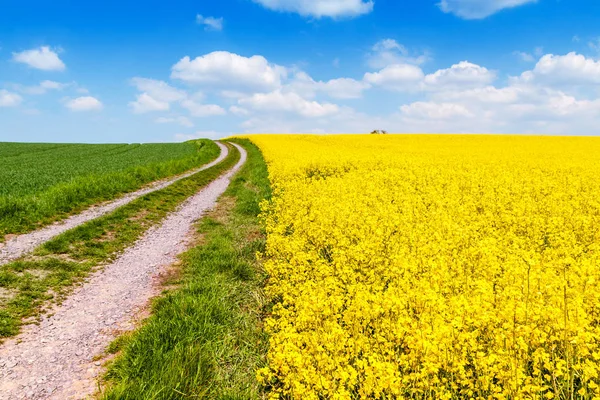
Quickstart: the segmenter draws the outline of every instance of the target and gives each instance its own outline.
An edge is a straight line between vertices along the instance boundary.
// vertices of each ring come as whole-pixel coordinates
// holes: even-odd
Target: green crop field
[[[84,144],[0,143],[0,241],[8,234],[26,232],[46,223],[54,221],[96,202],[111,199],[122,193],[134,190],[152,181],[183,172],[208,162],[217,157],[220,149],[210,140],[198,140],[183,143],[171,144],[119,144],[97,145]]]

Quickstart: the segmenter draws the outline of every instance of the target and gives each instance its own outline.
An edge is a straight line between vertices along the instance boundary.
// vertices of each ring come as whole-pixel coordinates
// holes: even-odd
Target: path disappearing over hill
[[[158,181],[144,188],[127,194],[115,200],[104,204],[91,207],[79,214],[74,215],[62,221],[32,232],[26,234],[18,235],[8,240],[3,244],[0,243],[0,265],[13,261],[32,251],[37,247],[62,233],[113,211],[120,207],[129,203],[140,197],[155,191],[163,189],[180,180],[188,177],[196,173],[209,168],[223,161],[228,154],[227,147],[221,143],[216,142],[221,150],[219,157],[211,162],[199,168],[196,168],[178,176]]]
[[[160,290],[157,284],[159,273],[177,260],[177,256],[188,248],[194,231],[193,223],[214,206],[217,200],[228,186],[232,177],[246,161],[247,154],[243,148],[234,144],[241,154],[239,162],[229,171],[215,180],[188,199],[159,225],[152,228],[114,262],[92,275],[89,279],[61,304],[44,317],[39,325],[30,325],[19,335],[0,346],[0,400],[23,399],[81,399],[94,393],[97,387],[96,379],[101,372],[100,362],[94,361],[94,357],[103,353],[107,345],[122,331],[133,329],[135,324],[134,318]]]

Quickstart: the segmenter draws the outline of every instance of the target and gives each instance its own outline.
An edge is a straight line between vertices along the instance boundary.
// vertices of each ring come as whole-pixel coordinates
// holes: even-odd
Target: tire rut
[[[82,399],[92,395],[97,388],[97,379],[102,370],[100,363],[94,361],[94,357],[103,353],[107,345],[121,332],[135,328],[135,315],[146,307],[150,299],[160,293],[157,283],[159,273],[175,262],[178,255],[188,249],[193,233],[193,223],[216,205],[217,200],[229,185],[231,178],[245,162],[247,155],[244,149],[234,144],[241,154],[239,162],[230,170],[189,198],[159,225],[149,229],[136,243],[125,251],[117,260],[93,275],[60,305],[54,307],[50,314],[43,317],[40,324],[27,326],[21,334],[0,346],[0,400],[23,399]]]
[[[227,147],[220,143],[216,142],[221,150],[220,155],[210,163],[177,176],[157,181],[148,186],[133,192],[128,193],[121,197],[105,204],[93,206],[78,214],[71,216],[66,219],[43,228],[29,233],[15,236],[0,245],[0,266],[15,260],[34,250],[38,246],[67,231],[94,219],[98,218],[115,210],[147,194],[163,189],[180,180],[188,177],[196,173],[214,166],[220,163],[227,157],[228,153]]]

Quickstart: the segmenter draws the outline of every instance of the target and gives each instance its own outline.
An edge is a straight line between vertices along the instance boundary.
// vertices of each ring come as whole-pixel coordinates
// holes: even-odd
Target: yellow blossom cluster
[[[268,236],[264,264],[270,276],[266,292],[275,306],[265,325],[270,337],[267,367],[259,371],[259,379],[268,387],[273,398],[316,399],[400,398],[431,399],[600,399],[600,139],[591,138],[443,135],[255,135],[249,138],[260,147],[268,164],[274,198],[264,205],[263,216]]]

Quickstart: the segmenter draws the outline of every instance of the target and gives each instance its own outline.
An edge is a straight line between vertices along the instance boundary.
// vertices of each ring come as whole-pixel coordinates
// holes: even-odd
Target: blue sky
[[[581,135],[600,135],[600,3],[596,0],[252,0],[119,2],[29,1],[4,0],[0,17],[0,141],[123,142],[178,141],[196,137],[221,137],[236,133],[270,132],[359,133],[381,128],[391,132],[458,133],[526,133]]]

